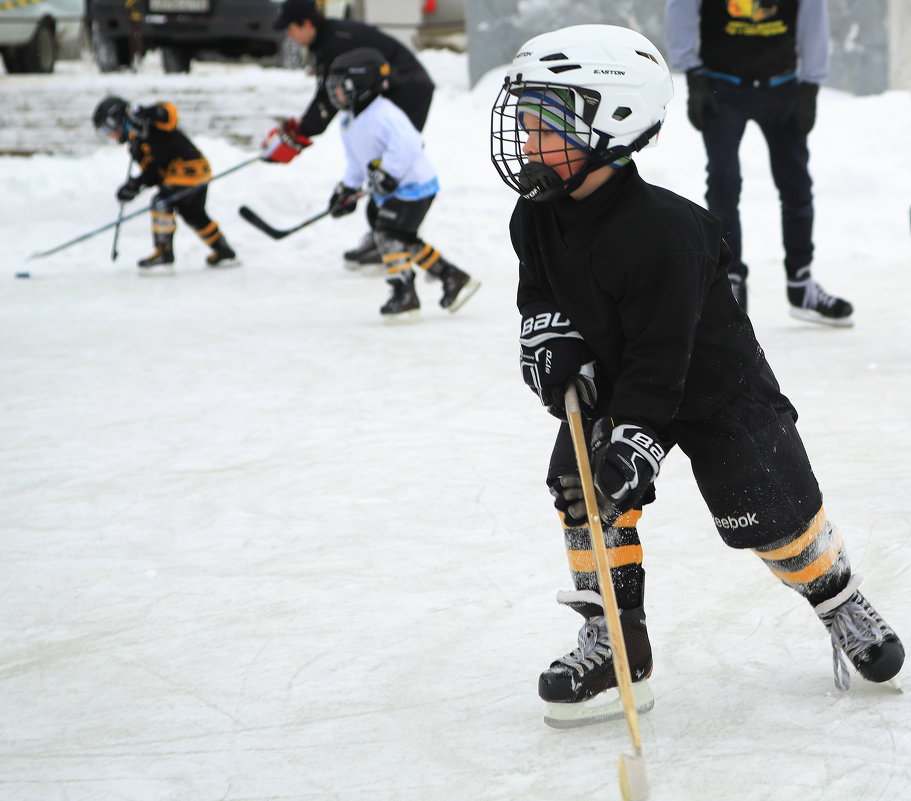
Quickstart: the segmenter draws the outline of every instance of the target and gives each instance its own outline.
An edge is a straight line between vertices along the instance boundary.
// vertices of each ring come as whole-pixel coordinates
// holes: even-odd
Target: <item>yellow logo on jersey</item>
[[[783,20],[775,18],[779,11],[777,2],[769,3],[765,0],[727,0],[727,12],[733,18],[725,27],[725,34],[733,36],[774,36],[786,33],[789,29]]]
[[[730,16],[737,18],[747,18],[754,22],[760,22],[777,13],[778,9],[777,3],[767,7],[764,5],[762,0],[728,0],[727,6],[727,10]]]

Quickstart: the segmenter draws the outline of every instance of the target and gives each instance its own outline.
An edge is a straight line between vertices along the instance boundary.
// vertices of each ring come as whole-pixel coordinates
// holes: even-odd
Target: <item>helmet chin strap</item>
[[[645,131],[630,144],[589,151],[583,164],[570,178],[564,180],[553,167],[537,162],[525,162],[516,178],[521,188],[521,196],[526,199],[538,202],[546,202],[571,193],[580,187],[589,174],[600,167],[611,164],[644,148],[660,130],[662,123],[658,121],[655,125]]]

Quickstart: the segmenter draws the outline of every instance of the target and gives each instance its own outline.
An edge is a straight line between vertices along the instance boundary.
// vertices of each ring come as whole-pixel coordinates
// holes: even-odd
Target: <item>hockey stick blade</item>
[[[240,216],[255,227],[262,231],[272,238],[277,240],[285,237],[298,230],[302,226],[295,226],[289,229],[280,230],[271,226],[251,209],[246,206],[241,206],[239,209]]]

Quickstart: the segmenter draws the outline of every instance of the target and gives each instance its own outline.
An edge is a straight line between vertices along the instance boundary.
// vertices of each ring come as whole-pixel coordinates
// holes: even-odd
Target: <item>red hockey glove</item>
[[[269,131],[261,145],[262,151],[261,158],[265,161],[276,163],[288,163],[292,160],[305,148],[312,144],[312,140],[300,133],[298,129],[298,122],[293,118],[289,118],[280,126]]]
[[[666,451],[654,433],[647,427],[629,423],[622,423],[612,428],[610,418],[601,418],[594,425],[591,440],[592,471],[597,489],[612,500],[621,512],[640,507],[659,472]]]

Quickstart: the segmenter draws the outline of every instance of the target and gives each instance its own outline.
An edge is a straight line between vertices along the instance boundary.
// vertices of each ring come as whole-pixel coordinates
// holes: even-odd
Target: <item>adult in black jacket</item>
[[[550,412],[563,419],[565,385],[574,381],[585,408],[593,474],[608,526],[605,536],[639,710],[646,711],[654,703],[646,681],[653,666],[644,613],[644,573],[637,525],[643,505],[655,499],[653,483],[666,452],[676,445],[685,453],[720,536],[730,547],[753,550],[781,581],[812,603],[831,635],[837,659],[836,684],[844,690],[851,683],[842,652],[867,680],[886,681],[898,672],[905,656],[900,641],[859,592],[841,539],[825,516],[821,494],[795,425],[797,413],[779,388],[746,314],[733,297],[727,271],[732,260],[717,218],[686,199],[643,181],[630,157],[657,136],[674,89],[661,52],[641,34],[614,26],[580,25],[541,35],[521,47],[493,110],[492,157],[503,180],[521,194],[509,230],[520,263],[517,301],[522,320],[520,340],[522,375]],[[561,516],[574,589],[557,597],[585,617],[578,647],[541,673],[538,691],[547,704],[544,721],[561,728],[619,715],[619,704],[592,700],[616,684],[582,494],[568,426],[561,425],[546,479]]]
[[[300,118],[290,118],[281,126],[269,132],[264,143],[264,159],[285,164],[313,142],[311,138],[324,132],[338,110],[331,102],[326,91],[326,79],[330,66],[337,57],[358,48],[372,48],[381,52],[391,68],[383,94],[402,109],[419,131],[424,128],[435,87],[429,75],[412,52],[397,40],[370,25],[356,21],[329,19],[319,10],[314,0],[285,0],[275,23],[275,29],[285,30],[288,37],[300,45],[308,47],[317,78],[317,92]],[[345,258],[353,265],[380,262],[380,255],[369,232],[359,247],[345,253]],[[368,217],[372,224],[377,214],[377,206],[371,201],[368,205]]]

